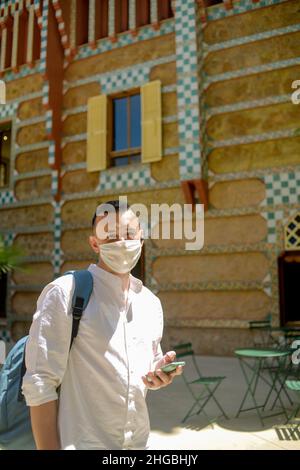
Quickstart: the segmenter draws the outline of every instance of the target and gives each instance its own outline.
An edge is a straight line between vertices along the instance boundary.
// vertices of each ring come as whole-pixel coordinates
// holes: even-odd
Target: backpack
[[[26,371],[25,360],[25,347],[28,336],[25,336],[16,343],[8,355],[0,373],[0,449],[13,450],[28,450],[36,448],[32,432],[29,407],[27,406],[21,389],[22,385],[23,377]],[[71,274],[74,276],[75,286],[72,302],[72,313],[73,319],[70,346],[70,350],[74,339],[77,335],[82,314],[88,303],[93,289],[93,278],[91,273],[87,270],[79,270],[77,271],[67,271],[62,275]]]

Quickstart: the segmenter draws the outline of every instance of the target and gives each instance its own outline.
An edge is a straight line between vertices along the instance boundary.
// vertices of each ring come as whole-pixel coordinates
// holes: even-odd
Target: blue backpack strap
[[[71,274],[74,276],[75,282],[75,287],[72,299],[72,317],[73,315],[72,329],[70,345],[70,350],[73,343],[73,341],[78,334],[79,324],[84,310],[87,306],[91,295],[93,290],[93,277],[90,271],[86,270],[80,270],[76,271],[67,271],[61,275]],[[23,356],[21,368],[20,380],[18,397],[18,401],[22,401],[24,397],[22,393],[22,382],[26,371],[25,358],[25,345],[24,347]],[[24,345],[28,337],[27,335],[24,339]]]
[[[90,271],[86,270],[78,270],[76,271],[67,271],[62,275],[71,274],[74,276],[75,282],[75,287],[72,300],[72,314],[73,318],[71,340],[70,345],[70,349],[78,333],[79,325],[84,310],[87,306],[93,289],[93,277]]]

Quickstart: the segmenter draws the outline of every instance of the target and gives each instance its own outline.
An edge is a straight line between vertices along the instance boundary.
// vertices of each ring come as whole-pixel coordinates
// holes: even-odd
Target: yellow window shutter
[[[161,92],[161,83],[159,79],[146,84],[141,87],[141,103],[142,125],[142,162],[145,163],[160,161],[162,157],[162,115]]]
[[[90,172],[107,169],[107,95],[101,95],[90,98],[88,101],[87,124],[87,171]]]

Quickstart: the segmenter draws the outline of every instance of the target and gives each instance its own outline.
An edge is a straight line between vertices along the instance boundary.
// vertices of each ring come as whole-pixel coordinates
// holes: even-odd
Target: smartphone
[[[165,365],[159,368],[164,372],[167,373],[173,372],[178,366],[183,366],[185,365],[185,361],[181,361],[177,362],[173,362]]]

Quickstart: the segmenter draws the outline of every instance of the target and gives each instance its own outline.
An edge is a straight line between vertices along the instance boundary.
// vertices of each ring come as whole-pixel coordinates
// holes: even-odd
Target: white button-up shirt
[[[58,426],[62,449],[147,449],[150,429],[148,412],[145,400],[147,391],[141,377],[154,368],[163,355],[160,344],[163,328],[163,314],[160,300],[141,281],[130,274],[130,281],[127,304],[120,277],[107,271],[92,263],[87,269],[92,273],[94,281],[93,293],[80,321],[79,332],[69,353],[72,323],[71,302],[75,284],[72,275],[60,276],[44,288],[37,301],[37,309],[34,315],[26,347],[26,373],[24,377],[22,389],[28,406],[40,405],[58,398],[57,387],[61,384],[59,396]]]

